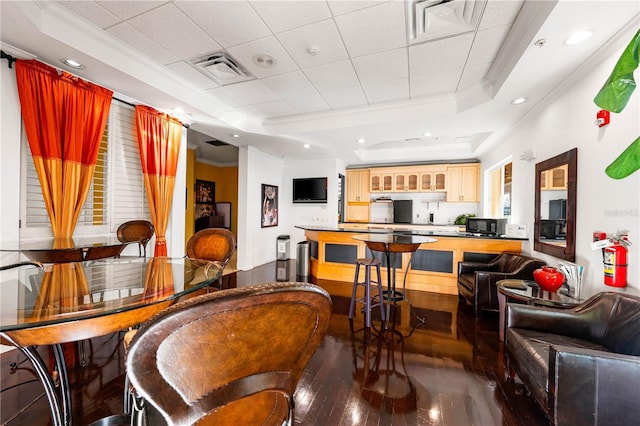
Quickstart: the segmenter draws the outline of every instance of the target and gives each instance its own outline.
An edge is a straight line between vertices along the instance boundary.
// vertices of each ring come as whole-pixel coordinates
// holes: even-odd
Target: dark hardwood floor
[[[368,334],[363,327],[363,318],[361,313],[351,322],[348,317],[351,283],[326,281],[317,282],[312,278],[312,282],[325,288],[333,296],[334,312],[329,332],[308,366],[296,392],[296,425],[508,425],[549,425],[548,420],[519,384],[506,378],[502,344],[499,340],[497,315],[487,314],[477,321],[469,308],[459,303],[456,296],[406,291],[413,308],[403,301],[394,312],[394,326],[381,334],[379,316]],[[83,425],[122,410],[123,357],[120,333],[91,340],[87,349],[88,365],[81,368],[77,359],[76,346],[72,344],[66,347],[72,392],[74,425]],[[1,356],[1,378],[0,419],[2,425],[51,425],[48,406],[40,384],[34,376],[32,368],[19,351],[11,351]],[[230,274],[225,277],[225,286],[242,286],[279,280],[295,280],[295,263],[278,261],[249,271]],[[421,324],[416,317],[425,318],[425,323]],[[47,356],[47,348],[41,348],[42,353]]]

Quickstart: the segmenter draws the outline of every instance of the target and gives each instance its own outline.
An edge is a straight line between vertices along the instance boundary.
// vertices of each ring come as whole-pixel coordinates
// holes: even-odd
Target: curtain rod
[[[0,50],[1,56],[0,60],[1,59],[7,59],[8,63],[8,68],[12,69],[13,67],[13,63],[16,62],[17,58],[11,55],[10,55],[3,50]],[[117,101],[123,103],[127,105],[135,108],[136,104],[118,98],[114,96],[112,98]],[[188,129],[189,125],[185,123],[182,123],[182,126]]]

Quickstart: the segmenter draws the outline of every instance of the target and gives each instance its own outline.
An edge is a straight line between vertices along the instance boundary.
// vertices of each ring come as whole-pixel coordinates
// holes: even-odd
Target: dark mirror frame
[[[535,164],[535,195],[534,240],[534,250],[543,253],[572,262],[575,261],[576,214],[577,188],[577,147],[571,150],[539,163]],[[544,243],[540,238],[541,214],[541,172],[555,168],[563,165],[568,163],[567,200],[566,247]]]

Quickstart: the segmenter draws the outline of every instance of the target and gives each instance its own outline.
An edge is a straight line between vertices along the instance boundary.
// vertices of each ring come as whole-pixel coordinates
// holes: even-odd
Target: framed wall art
[[[261,191],[261,227],[269,227],[278,225],[278,187],[273,185],[261,184]]]
[[[195,189],[195,220],[199,219],[203,217],[211,216],[215,216],[215,182],[200,180],[196,180]]]

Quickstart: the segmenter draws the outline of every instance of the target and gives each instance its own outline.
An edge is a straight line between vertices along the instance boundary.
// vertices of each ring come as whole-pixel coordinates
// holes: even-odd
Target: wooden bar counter
[[[399,254],[391,263],[395,268],[396,282],[401,284],[407,270],[406,288],[444,294],[457,294],[457,270],[459,261],[489,261],[499,253],[521,253],[524,238],[495,237],[470,235],[464,232],[439,231],[435,230],[425,231],[417,229],[399,231],[391,229],[370,228],[366,229],[346,229],[311,226],[295,226],[305,231],[305,237],[310,243],[310,271],[313,276],[322,279],[349,282],[353,280],[355,269],[355,259],[363,257],[378,257],[386,268],[386,261],[367,249],[364,242],[355,240],[353,235],[371,232],[378,233],[399,232],[432,237],[438,241],[422,245],[414,254],[408,253]],[[382,275],[386,277],[386,269]]]

